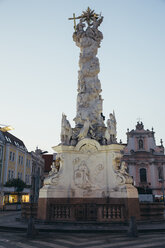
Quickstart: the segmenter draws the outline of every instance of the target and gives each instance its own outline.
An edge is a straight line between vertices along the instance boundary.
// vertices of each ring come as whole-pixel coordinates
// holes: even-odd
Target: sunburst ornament
[[[89,6],[86,11],[82,11],[84,12],[82,13],[81,18],[89,24],[87,25],[91,25],[91,22],[95,19],[93,18],[98,19],[99,15],[94,12],[94,10],[91,10]]]

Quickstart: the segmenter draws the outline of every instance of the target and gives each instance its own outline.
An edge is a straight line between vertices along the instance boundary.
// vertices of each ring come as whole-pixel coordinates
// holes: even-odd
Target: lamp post
[[[14,129],[14,128],[8,125],[0,124],[0,131],[5,132],[9,131]]]
[[[158,181],[162,184],[162,188],[163,198],[163,202],[165,206],[165,197],[164,184],[165,180],[162,178],[163,179],[158,179]]]

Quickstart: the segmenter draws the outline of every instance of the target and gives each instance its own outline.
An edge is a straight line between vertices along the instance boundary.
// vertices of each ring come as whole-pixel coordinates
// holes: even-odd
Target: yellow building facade
[[[0,138],[2,139],[3,136],[3,152],[2,159],[0,185],[1,189],[0,200],[0,208],[3,209],[8,207],[10,209],[14,209],[14,205],[21,202],[28,202],[29,200],[31,182],[32,162],[32,157],[30,153],[28,152],[26,147],[22,141],[10,133],[8,132],[1,132]],[[13,187],[7,187],[5,186],[6,182],[7,182],[13,179],[17,179],[18,178],[25,182],[28,187],[24,189],[21,193],[16,192],[16,189]]]

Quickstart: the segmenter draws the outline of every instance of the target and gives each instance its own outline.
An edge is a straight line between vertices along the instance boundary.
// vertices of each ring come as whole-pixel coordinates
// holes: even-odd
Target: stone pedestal
[[[63,146],[63,145],[54,147],[54,150],[57,152],[60,159],[60,170],[46,178],[44,187],[40,190],[39,199],[38,218],[44,220],[55,220],[60,218],[64,220],[66,215],[66,220],[76,220],[79,215],[81,220],[81,211],[82,213],[82,219],[85,214],[86,221],[92,219],[92,211],[95,216],[94,220],[102,221],[102,219],[109,221],[111,220],[110,216],[117,219],[120,214],[121,219],[126,219],[133,215],[138,219],[139,211],[138,196],[137,191],[131,184],[127,183],[126,175],[122,174],[122,171],[117,170],[117,160],[120,159],[123,146],[119,144],[114,144],[102,146],[95,140],[86,138],[78,142],[77,146]],[[52,217],[53,211],[54,213],[54,217]]]

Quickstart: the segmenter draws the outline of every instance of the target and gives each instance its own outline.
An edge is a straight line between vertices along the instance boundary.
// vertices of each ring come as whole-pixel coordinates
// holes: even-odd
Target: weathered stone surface
[[[123,198],[123,210],[127,204],[128,213],[131,213],[132,203],[136,201],[137,208],[138,196],[137,191],[132,185],[132,179],[127,172],[125,165],[121,160],[122,155],[121,151],[125,146],[117,144],[116,135],[116,120],[114,112],[110,114],[110,119],[107,120],[107,128],[104,123],[105,118],[102,113],[102,108],[101,85],[98,76],[100,70],[99,65],[99,61],[97,57],[97,51],[103,38],[102,33],[97,29],[104,18],[94,14],[88,9],[79,22],[73,35],[73,39],[80,50],[80,56],[79,63],[80,69],[78,73],[78,84],[77,107],[77,111],[75,119],[75,127],[72,128],[64,113],[62,116],[61,129],[61,144],[52,148],[57,152],[56,163],[52,165],[52,169],[48,176],[44,181],[44,186],[40,191],[40,199],[39,216],[44,215],[44,220],[48,215],[48,205],[54,204],[55,200],[61,198],[60,205],[64,199],[76,199],[82,199],[86,200],[95,199],[93,203],[98,204],[100,199],[118,199],[118,204]],[[102,210],[105,216],[111,211],[118,209],[118,213],[124,211],[115,207],[102,206]],[[67,206],[67,214],[69,210],[71,206]],[[91,14],[92,19],[88,18]]]
[[[96,141],[92,139],[87,138],[80,140],[76,146],[57,146],[52,148],[58,153],[58,158],[60,158],[60,165],[58,173],[56,170],[47,177],[44,182],[45,186],[40,190],[40,197],[51,197],[49,198],[58,197],[95,197],[100,198],[104,196],[107,197],[127,197],[127,193],[126,184],[132,184],[132,179],[126,171],[124,167],[123,163],[117,165],[117,159],[120,160],[121,156],[122,145],[114,144],[102,146]]]

